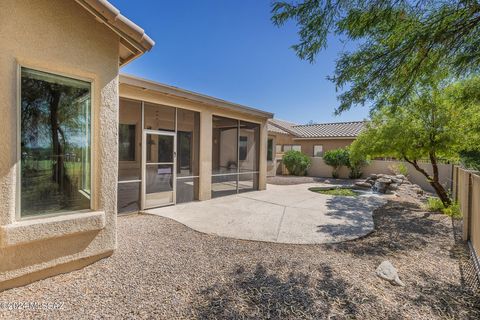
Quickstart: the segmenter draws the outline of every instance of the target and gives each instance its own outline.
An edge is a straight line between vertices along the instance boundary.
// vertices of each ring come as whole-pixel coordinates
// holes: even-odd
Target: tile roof
[[[326,138],[349,137],[357,137],[361,130],[365,127],[366,121],[353,121],[349,122],[327,123],[299,125],[290,122],[274,119],[269,120],[269,131],[272,126],[281,130],[286,131],[298,138]],[[273,129],[272,132],[276,132]]]

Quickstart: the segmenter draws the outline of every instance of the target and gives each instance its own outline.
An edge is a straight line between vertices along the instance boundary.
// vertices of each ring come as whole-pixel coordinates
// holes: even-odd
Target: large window
[[[22,217],[46,214],[81,210],[90,208],[91,173],[90,154],[91,146],[90,136],[91,116],[91,83],[30,69],[21,68],[21,107],[20,142],[21,166],[20,179],[21,186],[20,193],[21,197],[20,212]]]
[[[214,116],[213,121],[212,144],[212,197],[216,197],[231,194],[258,189],[259,143],[259,135],[260,126],[256,124],[223,117]]]

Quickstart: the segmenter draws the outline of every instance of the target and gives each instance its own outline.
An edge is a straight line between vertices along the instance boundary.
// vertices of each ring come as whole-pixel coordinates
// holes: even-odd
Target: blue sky
[[[336,57],[346,47],[338,39],[331,37],[328,49],[320,53],[315,64],[311,64],[298,58],[290,47],[298,41],[296,26],[292,23],[280,28],[275,27],[270,20],[270,0],[186,0],[182,1],[162,0],[110,0],[123,14],[146,30],[147,34],[155,40],[156,44],[152,50],[123,68],[122,72],[131,74],[275,113],[274,117],[299,123],[316,122],[331,122],[361,120],[368,116],[368,109],[359,107],[335,117],[333,113],[338,103],[334,85],[325,78],[333,73]]]

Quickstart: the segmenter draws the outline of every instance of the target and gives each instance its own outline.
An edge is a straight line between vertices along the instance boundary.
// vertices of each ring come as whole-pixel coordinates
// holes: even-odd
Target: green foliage
[[[434,197],[430,197],[427,201],[426,208],[428,211],[433,212],[441,212],[446,215],[456,219],[461,219],[462,215],[459,204],[455,202],[448,206],[445,206],[442,201],[438,198]]]
[[[456,219],[461,219],[462,217],[462,215],[459,204],[455,202],[456,203],[454,203],[448,207],[443,209],[442,212],[446,215]]]
[[[370,161],[368,159],[364,154],[355,154],[351,152],[350,153],[350,149],[348,149],[349,156],[349,160],[347,166],[350,170],[349,174],[349,178],[352,179],[357,179],[361,178],[363,174],[362,169],[364,167],[368,165]]]
[[[459,0],[445,1],[421,0],[406,1],[388,0],[301,0],[297,1],[275,1],[272,6],[272,22],[279,27],[292,19],[299,27],[299,42],[292,47],[300,58],[313,62],[318,53],[327,47],[327,36],[333,33],[343,41],[359,44],[353,52],[342,52],[336,64],[334,74],[331,79],[339,90],[348,88],[339,95],[340,105],[336,111],[339,113],[355,105],[363,105],[370,101],[374,102],[372,107],[377,108],[387,103],[401,107],[411,99],[419,88],[441,74],[459,78],[479,72],[480,66],[480,6],[478,1],[463,1]]]
[[[418,165],[418,159],[429,159],[435,169],[437,160],[441,158],[457,161],[460,153],[465,150],[479,150],[480,142],[479,136],[480,124],[476,123],[480,109],[480,92],[480,78],[476,77],[447,86],[441,82],[429,85],[419,90],[417,96],[401,108],[395,108],[388,104],[372,113],[370,122],[350,147],[351,154],[364,154],[374,157],[386,156],[405,160],[414,166],[416,170],[423,174],[446,205],[451,203],[444,188],[438,181],[438,174],[430,175]]]
[[[315,188],[309,188],[309,190],[314,192],[327,195],[338,196],[358,196],[358,193],[355,192],[350,189],[344,188],[338,188],[326,190],[325,189],[317,188],[313,187]]]
[[[291,150],[286,152],[283,156],[283,162],[290,174],[298,176],[302,176],[306,174],[306,170],[307,171],[311,164],[311,159],[300,151]]]
[[[330,150],[325,152],[323,156],[323,159],[325,163],[333,168],[332,175],[333,178],[338,178],[339,174],[338,171],[342,166],[346,166],[349,165],[349,154],[348,149],[344,148],[338,148],[340,149]]]
[[[478,171],[480,171],[480,150],[476,151],[465,151],[465,150],[460,152],[460,161],[463,167],[467,169]]]
[[[441,212],[445,207],[443,203],[439,198],[435,197],[429,197],[426,204],[426,208],[428,211],[435,212]]]

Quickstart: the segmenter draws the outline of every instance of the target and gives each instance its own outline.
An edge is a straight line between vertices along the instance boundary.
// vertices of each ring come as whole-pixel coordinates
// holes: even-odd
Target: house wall
[[[2,0],[0,4],[0,108],[2,115],[0,119],[0,150],[0,256],[0,290],[20,285],[49,276],[81,267],[111,253],[116,248],[116,209],[118,102],[118,55],[119,41],[118,36],[97,21],[74,1],[29,0]],[[28,67],[65,75],[93,80],[92,101],[92,125],[94,132],[92,139],[92,160],[93,176],[92,187],[93,207],[91,212],[23,220],[16,219],[17,188],[18,184],[17,175],[20,166],[17,157],[17,102],[18,64]]]
[[[313,156],[314,145],[323,145],[323,152],[340,148],[344,148],[350,145],[355,139],[311,139],[305,140],[297,139],[293,139],[293,144],[300,144],[302,152],[303,153],[311,157]]]
[[[269,137],[274,138],[274,145],[297,145],[301,145],[301,152],[313,158],[313,150],[315,145],[323,145],[323,152],[349,146],[355,139],[302,139],[294,138],[293,136],[279,133],[269,132]],[[283,166],[281,162],[283,155],[283,151],[275,154],[276,160],[269,163],[268,166],[268,176],[274,176],[277,174],[288,174],[288,170]],[[314,167],[316,168],[311,171],[322,176],[328,173],[326,169],[322,165]],[[276,150],[275,146],[274,146],[274,150]]]
[[[120,83],[120,96],[125,98],[138,100],[200,112],[200,151],[199,190],[199,200],[206,200],[211,198],[211,184],[212,162],[219,161],[222,163],[222,159],[225,155],[212,155],[212,116],[214,115],[256,123],[260,125],[260,143],[258,156],[259,158],[259,189],[263,191],[266,187],[267,165],[266,155],[267,147],[267,119],[236,111],[211,105],[207,105],[190,100],[160,93],[152,90],[143,90],[137,87]],[[221,141],[221,137],[217,137]]]

